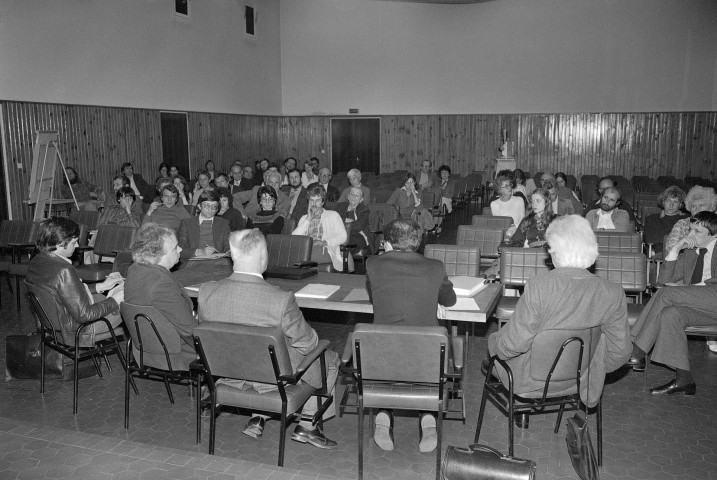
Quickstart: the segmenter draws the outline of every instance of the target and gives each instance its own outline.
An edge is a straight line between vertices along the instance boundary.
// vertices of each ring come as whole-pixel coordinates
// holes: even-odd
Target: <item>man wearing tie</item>
[[[676,370],[676,377],[666,384],[650,389],[652,395],[670,395],[681,392],[687,395],[695,395],[696,385],[690,371],[685,326],[717,326],[717,256],[714,251],[717,235],[717,214],[710,212],[701,212],[690,218],[690,233],[676,244],[666,255],[663,280],[668,286],[658,291],[646,306],[632,328],[633,342],[633,352],[628,364],[636,371],[644,371],[646,364],[646,353],[652,349],[651,360]]]

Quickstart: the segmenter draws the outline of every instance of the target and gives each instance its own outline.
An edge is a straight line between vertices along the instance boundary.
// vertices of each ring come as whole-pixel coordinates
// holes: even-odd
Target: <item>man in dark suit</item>
[[[243,178],[243,168],[240,162],[234,162],[230,168],[230,174],[231,180],[229,184],[229,190],[232,195],[237,192],[242,191],[241,186],[241,182]]]
[[[122,174],[126,178],[129,185],[134,191],[137,196],[142,199],[143,203],[150,204],[154,201],[155,195],[154,185],[150,185],[144,180],[140,174],[134,172],[132,163],[127,162],[122,165],[121,170]]]
[[[445,317],[445,307],[454,305],[456,301],[453,285],[447,277],[443,263],[438,260],[427,258],[417,252],[422,236],[422,227],[411,219],[398,219],[389,223],[384,229],[385,238],[384,245],[386,253],[382,255],[368,258],[366,265],[366,288],[370,299],[374,307],[374,323],[383,324],[413,326],[438,326],[438,317]],[[377,415],[374,439],[379,447],[385,450],[393,450],[392,416],[390,412],[382,411]],[[435,417],[428,412],[421,415],[421,440],[418,447],[422,453],[436,450],[437,438]]]
[[[193,303],[169,270],[179,261],[181,249],[173,229],[154,223],[147,223],[140,228],[131,247],[133,263],[128,269],[124,300],[131,304],[155,307],[176,329],[181,339],[183,366],[173,361],[173,367],[178,370],[185,369],[196,357],[192,334],[193,329],[198,325],[193,313]]]
[[[289,218],[294,219],[297,224],[300,218],[308,213],[308,198],[307,189],[302,186],[301,177],[301,172],[297,169],[293,169],[287,172],[289,184],[280,187],[280,191],[287,195],[290,201],[289,214]]]
[[[179,258],[184,262],[193,257],[212,257],[229,251],[229,237],[230,229],[229,222],[223,218],[216,217],[220,201],[218,194],[214,191],[205,191],[199,197],[197,206],[200,210],[200,215],[184,219],[180,222],[179,233],[179,245],[182,250]]]
[[[340,194],[337,188],[329,183],[332,177],[331,170],[325,167],[319,170],[319,183],[323,186],[327,193],[326,198],[326,202],[334,202],[338,201]]]
[[[663,280],[668,286],[659,290],[646,306],[632,328],[633,342],[633,353],[628,363],[637,371],[644,371],[646,364],[646,353],[652,349],[651,360],[675,369],[677,377],[666,384],[650,389],[651,395],[669,395],[681,392],[687,395],[695,395],[696,385],[690,371],[685,330],[686,326],[717,325],[717,256],[714,251],[717,240],[717,214],[710,212],[701,212],[690,218],[690,233],[676,244],[666,255]]]
[[[293,294],[266,283],[262,276],[268,265],[268,253],[265,238],[258,229],[235,231],[230,236],[230,249],[235,272],[228,278],[220,281],[204,283],[200,288],[198,302],[198,321],[217,321],[246,325],[280,327],[284,333],[292,367],[296,368],[301,362],[318,344],[318,334],[305,320]],[[303,407],[301,419],[292,436],[292,440],[326,449],[334,449],[337,444],[325,436],[319,427],[314,427],[311,420],[317,409],[316,401],[311,397]],[[335,352],[326,350],[327,389],[333,394],[338,371],[339,358]],[[316,389],[322,387],[321,370],[318,362],[314,362],[300,379]],[[256,438],[262,434],[267,416],[253,415],[243,432],[247,435]],[[275,385],[241,381],[230,383],[237,388],[253,388],[261,393],[277,389]],[[333,402],[324,417],[332,416],[335,409]]]

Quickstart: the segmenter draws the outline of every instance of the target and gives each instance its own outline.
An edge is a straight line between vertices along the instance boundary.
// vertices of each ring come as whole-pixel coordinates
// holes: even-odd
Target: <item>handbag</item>
[[[589,427],[587,421],[587,405],[585,405],[585,412],[578,410],[573,417],[566,420],[566,442],[568,451],[573,467],[578,475],[583,480],[599,480],[599,469],[597,459],[592,442]],[[591,351],[592,345],[592,329],[590,332],[590,342],[589,359],[592,359]],[[588,384],[588,398],[589,396],[589,365],[587,378]]]
[[[507,456],[488,446],[480,444],[472,444],[465,448],[453,446],[448,446],[444,457],[440,479],[445,480],[531,480],[535,478],[536,465],[534,461]]]
[[[6,340],[6,381],[30,379],[41,379],[41,336],[37,332],[25,335],[7,335]],[[73,379],[74,371],[74,362],[69,358],[46,346],[45,357],[45,379],[62,378],[62,381],[69,381]],[[85,378],[96,375],[96,371],[93,362],[79,362],[78,378]]]

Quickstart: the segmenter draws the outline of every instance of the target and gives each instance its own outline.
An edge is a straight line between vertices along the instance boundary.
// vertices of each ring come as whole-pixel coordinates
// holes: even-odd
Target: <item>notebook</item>
[[[455,295],[461,297],[472,297],[486,286],[485,279],[467,276],[450,276],[449,279],[453,284]]]
[[[340,289],[340,286],[336,285],[316,284],[307,285],[300,290],[295,293],[295,296],[300,298],[323,299],[327,299],[334,293]]]

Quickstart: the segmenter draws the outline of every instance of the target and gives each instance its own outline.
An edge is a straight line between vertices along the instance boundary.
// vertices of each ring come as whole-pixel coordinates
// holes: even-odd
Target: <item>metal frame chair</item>
[[[536,335],[529,353],[531,357],[530,372],[524,373],[534,379],[545,379],[545,384],[541,392],[516,392],[514,388],[514,375],[507,363],[495,355],[491,357],[488,365],[480,407],[474,442],[478,443],[488,397],[504,413],[508,415],[509,431],[509,455],[514,457],[514,426],[515,414],[529,415],[555,412],[556,406],[558,414],[553,432],[558,433],[563,414],[566,410],[578,410],[580,403],[580,381],[582,369],[588,367],[591,360],[585,353],[584,345],[588,342],[591,328],[577,330],[545,330]],[[596,407],[598,455],[598,465],[602,465],[602,407],[600,399]],[[588,350],[594,353],[600,337],[600,326],[592,328],[592,348]],[[502,368],[504,381],[499,380],[501,373],[496,370],[497,376],[493,374],[494,368]],[[561,387],[556,389],[550,382],[562,382]],[[565,383],[573,378],[575,382],[566,387]],[[552,354],[557,348],[557,354]]]
[[[320,340],[317,347],[304,358],[296,370],[292,368],[283,333],[280,328],[251,326],[218,322],[204,322],[194,330],[195,347],[200,357],[209,391],[210,423],[209,454],[215,454],[216,408],[223,405],[282,414],[278,460],[278,466],[283,466],[287,423],[291,416],[300,411],[306,401],[313,395],[317,396],[318,409],[313,419],[313,423],[323,424],[322,416],[333,400],[326,381],[327,370],[324,353],[329,345],[329,340]],[[215,380],[219,378],[242,380],[276,385],[278,390],[261,394],[252,389],[243,390]],[[299,383],[303,374],[317,359],[321,362],[322,388],[316,389],[305,383]]]
[[[87,265],[83,265],[76,267],[81,279],[86,282],[98,282],[103,281],[112,270],[114,266],[110,263],[101,263],[102,257],[116,257],[118,252],[129,250],[138,229],[133,227],[126,227],[115,225],[100,225],[97,232],[94,247],[79,247],[77,250],[82,252],[87,251],[93,251],[98,257],[98,263]]]

